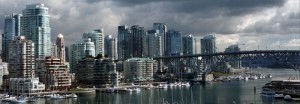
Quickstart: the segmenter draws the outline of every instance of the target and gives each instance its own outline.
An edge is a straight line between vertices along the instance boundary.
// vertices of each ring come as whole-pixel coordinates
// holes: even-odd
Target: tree
[[[94,58],[98,59],[102,59],[103,58],[102,54],[99,54]]]

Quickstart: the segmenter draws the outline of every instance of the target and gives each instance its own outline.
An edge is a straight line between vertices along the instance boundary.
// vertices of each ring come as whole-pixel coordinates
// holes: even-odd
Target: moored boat
[[[77,98],[78,96],[74,93],[70,93],[72,94],[67,94],[66,97],[69,98]]]
[[[140,92],[142,90],[139,88],[133,88],[133,91],[136,92]]]
[[[14,103],[23,103],[28,101],[24,98],[26,97],[21,96],[19,97],[10,97],[2,100],[4,101]]]
[[[60,99],[64,99],[65,97],[61,95],[57,94],[52,94],[50,97],[50,99],[56,100]]]
[[[189,87],[190,85],[190,83],[189,82],[185,82],[185,84],[183,81],[181,85],[184,86]]]
[[[158,88],[165,89],[169,87],[165,84],[159,84]]]
[[[114,93],[115,92],[115,88],[111,87],[112,88],[108,88],[105,92],[110,93]]]
[[[246,76],[242,79],[245,81],[248,81],[249,79],[250,78]]]
[[[292,99],[293,98],[289,95],[285,95],[284,98],[284,100],[291,101]]]
[[[266,97],[273,98],[275,94],[275,91],[271,89],[265,88],[264,88],[261,93],[260,93],[262,97]]]
[[[275,94],[274,97],[276,99],[283,99],[284,97],[284,95],[282,94]]]
[[[269,74],[268,73],[267,78],[272,78],[272,76],[273,75]]]

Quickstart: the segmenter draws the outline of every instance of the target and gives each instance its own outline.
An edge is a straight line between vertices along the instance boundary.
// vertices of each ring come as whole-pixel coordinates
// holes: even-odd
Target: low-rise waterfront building
[[[149,81],[153,80],[153,73],[156,69],[157,71],[157,61],[152,59],[153,58],[131,58],[124,61],[124,76],[127,82],[142,81]]]
[[[45,85],[43,83],[39,82],[39,78],[10,78],[9,81],[9,92],[12,94],[23,94],[34,93],[43,92],[45,89]]]
[[[118,86],[119,80],[118,73],[116,69],[116,63],[111,59],[95,59],[91,57],[87,57],[83,60],[78,61],[75,72],[75,75],[77,82],[78,85],[90,85],[98,87],[103,87]]]
[[[2,88],[3,83],[7,77],[8,73],[9,75],[8,68],[8,63],[2,62],[2,59],[0,59],[0,88]]]
[[[117,86],[118,86],[119,82],[118,73],[116,70],[116,62],[115,64],[114,60],[110,59],[97,59],[95,63],[95,71],[94,76],[95,76],[94,80],[94,84],[102,87]]]
[[[94,73],[94,69],[95,59],[92,57],[87,57],[83,59],[78,61],[78,62],[75,66],[75,68],[73,72],[75,72],[75,77],[77,85],[92,85],[93,83],[94,74],[92,73]]]
[[[53,57],[54,56],[48,56],[50,57],[46,57],[46,59],[42,60],[37,60],[37,67],[36,72],[37,70],[37,76],[40,77],[40,81],[44,83],[45,83],[47,91],[48,90],[67,90],[71,85],[71,74],[69,73],[69,69],[68,64],[64,63],[64,61],[61,61],[61,59]]]

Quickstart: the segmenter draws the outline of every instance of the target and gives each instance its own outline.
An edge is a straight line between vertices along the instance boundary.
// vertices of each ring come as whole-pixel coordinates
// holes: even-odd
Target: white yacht
[[[142,91],[141,90],[140,88],[134,88],[133,91],[138,92]]]
[[[70,94],[67,94],[66,97],[69,98],[77,98],[78,96],[74,93]]]
[[[289,95],[285,95],[284,98],[284,100],[291,101],[292,99],[293,98]]]
[[[181,85],[184,86],[189,87],[190,86],[189,82],[181,82]]]
[[[61,99],[66,98],[64,96],[57,94],[52,94],[50,97],[50,99],[57,100],[57,99]]]
[[[272,76],[273,75],[269,74],[268,73],[267,78],[272,78]]]
[[[168,84],[170,87],[174,87],[176,85],[174,83],[170,83]]]
[[[158,88],[165,89],[169,87],[165,84],[159,84]]]
[[[13,99],[16,99],[16,97],[12,96],[8,96],[10,97],[7,97],[1,100],[3,101],[7,101],[8,102]]]
[[[246,75],[243,79],[244,81],[248,81],[249,79],[248,75],[247,77]]]
[[[21,96],[19,97],[10,97],[2,100],[5,101],[13,103],[24,103],[28,101],[24,98],[26,97]]]

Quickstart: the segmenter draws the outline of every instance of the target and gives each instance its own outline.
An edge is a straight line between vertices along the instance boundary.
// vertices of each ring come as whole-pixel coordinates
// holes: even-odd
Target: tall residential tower
[[[23,10],[22,25],[22,29],[21,34],[25,36],[27,38],[25,39],[31,40],[33,41],[35,45],[35,58],[38,58],[43,59],[47,56],[50,56],[51,54],[51,31],[49,19],[48,8],[43,5],[45,4],[34,4],[30,5],[27,5],[25,9]]]
[[[35,57],[34,50],[34,43],[30,40],[25,39],[25,37],[23,36],[16,36],[13,41],[12,40],[9,44],[9,66],[9,71],[10,77],[15,78],[31,78],[35,76],[35,60],[34,55]]]
[[[105,43],[104,41],[105,45],[105,56],[106,56],[113,59],[117,59],[118,55],[117,54],[117,39],[115,38],[111,35],[107,35],[105,38]]]
[[[182,35],[180,31],[170,30],[165,34],[167,34],[166,37],[167,35],[166,39],[167,37],[166,42],[166,54],[167,56],[180,55],[182,53],[181,50],[181,45]]]
[[[204,38],[200,40],[201,42],[201,54],[209,54],[217,52],[216,51],[216,45],[215,41],[216,43],[216,39],[215,35],[211,34],[212,35],[208,35],[204,37],[202,37]]]
[[[64,63],[66,61],[65,56],[65,44],[64,39],[62,34],[59,34],[57,37],[56,43],[57,47],[57,58],[58,58]]]
[[[195,54],[196,49],[195,48],[196,41],[193,35],[190,34],[190,35],[183,36],[182,39],[182,51],[183,55],[190,55]]]
[[[90,32],[89,32],[83,34],[83,39],[86,40],[89,38],[90,38],[91,42],[93,42],[95,46],[95,55],[97,56],[98,54],[102,54],[100,55],[104,56],[104,36],[103,29],[97,29]]]
[[[118,30],[117,45],[118,60],[125,60],[129,58],[130,58],[131,55],[130,54],[131,47],[130,46],[130,40],[131,32],[129,28],[127,26],[123,25],[122,26],[118,26]]]

